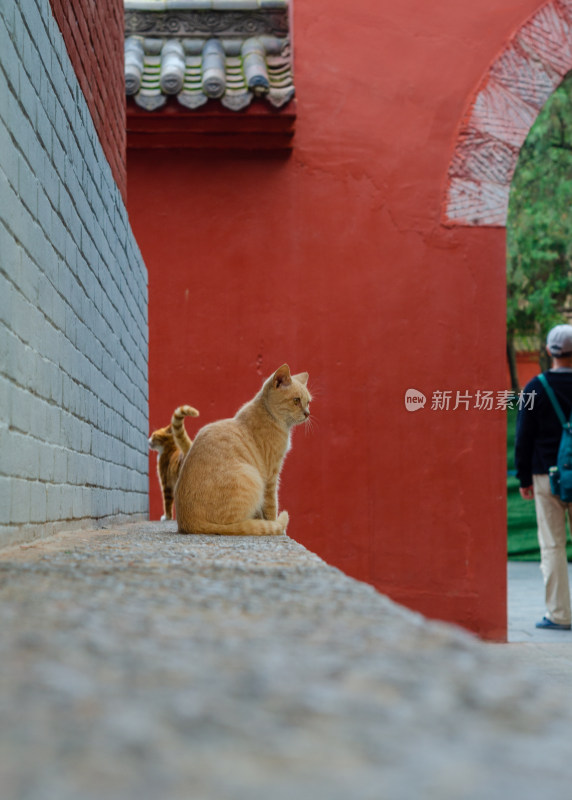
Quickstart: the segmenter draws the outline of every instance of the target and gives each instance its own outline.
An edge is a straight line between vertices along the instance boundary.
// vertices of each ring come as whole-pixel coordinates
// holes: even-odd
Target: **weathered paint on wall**
[[[64,38],[67,50],[97,131],[100,142],[111,167],[113,175],[124,198],[126,189],[125,150],[126,142],[124,85],[123,78],[123,0],[54,0],[50,0],[52,11]]]
[[[442,227],[440,220],[449,164],[467,101],[502,45],[540,3],[481,0],[473,3],[371,0],[317,0],[295,5],[295,78],[298,94],[297,132],[292,156],[249,153],[133,150],[128,152],[129,205],[132,223],[150,271],[150,395],[152,428],[166,424],[174,408],[185,401],[201,409],[201,424],[232,413],[257,390],[263,378],[286,360],[294,370],[308,370],[314,395],[312,431],[298,430],[282,476],[281,505],[291,512],[290,534],[335,565],[429,616],[452,620],[490,638],[503,638],[506,630],[505,425],[503,410],[454,409],[456,395],[506,389],[505,342],[504,230]],[[427,395],[427,406],[413,414],[405,410],[404,394],[411,387]],[[431,410],[433,392],[451,391],[450,410]],[[152,516],[160,516],[159,494],[152,476]]]

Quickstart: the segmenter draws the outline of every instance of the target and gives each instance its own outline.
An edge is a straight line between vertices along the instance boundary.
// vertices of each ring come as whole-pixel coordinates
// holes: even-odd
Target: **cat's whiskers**
[[[309,433],[313,433],[319,426],[318,422],[315,417],[316,416],[312,415],[307,418],[303,424],[305,436],[309,434]]]

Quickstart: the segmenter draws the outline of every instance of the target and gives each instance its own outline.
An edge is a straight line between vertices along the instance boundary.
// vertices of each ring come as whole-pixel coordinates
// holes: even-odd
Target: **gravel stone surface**
[[[369,586],[346,577],[288,537],[179,536],[174,523],[136,523],[103,530],[69,532],[0,551],[0,783],[2,800],[268,800],[363,800],[495,800],[569,797],[572,776],[571,744],[572,702],[500,646],[485,645],[460,629],[428,620],[395,604]]]

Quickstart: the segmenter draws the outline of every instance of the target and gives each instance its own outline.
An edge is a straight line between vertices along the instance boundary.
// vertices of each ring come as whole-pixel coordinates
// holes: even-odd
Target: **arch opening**
[[[482,80],[462,120],[448,174],[442,221],[447,226],[483,226],[506,227],[510,187],[520,151],[532,126],[546,102],[572,68],[572,0],[550,0],[528,19],[511,38]]]

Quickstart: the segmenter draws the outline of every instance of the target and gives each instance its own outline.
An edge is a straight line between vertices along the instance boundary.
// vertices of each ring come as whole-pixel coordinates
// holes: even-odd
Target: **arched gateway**
[[[453,157],[449,168],[446,195],[443,211],[443,223],[447,225],[482,226],[505,226],[510,186],[521,146],[545,102],[572,68],[572,0],[550,0],[524,23],[491,66],[478,88],[461,123]]]

